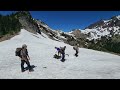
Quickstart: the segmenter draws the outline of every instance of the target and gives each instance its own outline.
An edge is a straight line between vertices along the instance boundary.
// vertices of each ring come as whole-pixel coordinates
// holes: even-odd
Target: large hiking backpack
[[[16,48],[15,55],[16,56],[22,57],[21,56],[21,52],[22,48]]]
[[[61,54],[64,53],[65,49],[64,47],[60,47],[60,50],[59,51]]]

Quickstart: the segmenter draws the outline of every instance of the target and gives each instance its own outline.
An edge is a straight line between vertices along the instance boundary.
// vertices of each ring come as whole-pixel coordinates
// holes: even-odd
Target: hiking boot
[[[60,60],[63,62],[66,60],[64,59]]]
[[[79,57],[77,56],[79,55],[75,54],[76,57]]]

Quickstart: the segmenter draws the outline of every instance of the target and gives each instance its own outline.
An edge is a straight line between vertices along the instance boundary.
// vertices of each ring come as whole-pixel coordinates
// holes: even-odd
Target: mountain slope
[[[3,79],[36,79],[34,78],[41,79],[72,79],[91,78],[120,78],[120,57],[118,56],[102,52],[92,50],[81,48],[80,49],[79,57],[74,57],[74,54],[75,52],[70,45],[60,42],[49,39],[49,37],[43,33],[42,32],[42,36],[39,34],[34,34],[22,29],[19,35],[16,36],[8,40],[1,42],[0,43],[0,64],[1,62],[0,69],[0,78]],[[29,54],[31,58],[30,62],[32,66],[33,65],[37,66],[34,70],[36,71],[29,73],[27,71],[23,73],[20,72],[20,62],[19,58],[15,56],[15,51],[16,47],[20,47],[20,46],[25,43],[29,46],[28,47]],[[56,51],[54,48],[56,46],[67,46],[66,51],[67,55],[68,53],[70,57],[66,56],[66,60],[64,63],[59,60],[54,59],[53,56],[54,55]]]
[[[107,20],[101,20],[88,26],[87,28],[86,26],[86,29],[82,31],[82,33],[87,34],[88,37],[86,38],[90,40],[97,39],[101,39],[102,36],[106,36],[111,37],[114,35],[119,34],[120,36],[120,15],[116,16],[115,16]]]

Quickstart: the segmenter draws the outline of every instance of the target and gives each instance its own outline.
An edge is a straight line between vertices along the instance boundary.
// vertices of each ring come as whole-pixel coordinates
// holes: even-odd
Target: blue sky
[[[120,11],[30,11],[30,12],[33,17],[33,18],[42,20],[44,22],[53,29],[61,30],[66,31],[64,32],[71,31],[73,29],[83,29],[89,25],[95,22],[100,20],[101,19],[108,19],[112,17],[113,16],[120,15]],[[5,15],[11,13],[11,11],[0,11],[0,15],[1,14]]]

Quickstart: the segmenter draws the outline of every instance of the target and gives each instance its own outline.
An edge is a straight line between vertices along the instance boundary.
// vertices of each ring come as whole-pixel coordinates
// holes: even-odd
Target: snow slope
[[[10,39],[2,42],[0,42],[0,79],[92,79],[104,79],[102,78],[109,79],[120,79],[120,56],[110,54],[103,52],[96,51],[88,49],[80,48],[79,51],[79,57],[74,57],[74,55],[75,51],[71,48],[73,47],[62,42],[59,42],[49,39],[44,33],[43,36],[42,36],[38,34],[38,35],[33,34],[23,29],[22,29],[19,35],[16,36]],[[15,49],[18,47],[22,46],[24,43],[28,45],[28,49],[31,59],[30,61],[31,65],[35,65],[36,67],[33,69],[36,71],[30,73],[27,71],[23,73],[20,70],[20,60],[19,58],[15,56]],[[54,48],[56,46],[67,46],[66,50],[66,54],[69,54],[69,58],[67,55],[66,57],[66,61],[64,62],[60,62],[62,61],[53,58],[53,54],[54,55],[56,51]]]

